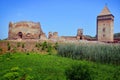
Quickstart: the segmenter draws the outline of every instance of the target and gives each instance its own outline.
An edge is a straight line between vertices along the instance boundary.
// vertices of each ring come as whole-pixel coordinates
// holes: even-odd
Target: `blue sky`
[[[114,26],[114,33],[120,32],[120,0],[0,0],[0,39],[3,39],[8,37],[8,26],[10,21],[14,23],[15,22],[23,21],[27,21],[40,22],[41,24],[42,29],[46,34],[47,35],[49,31],[54,32],[58,32],[59,36],[63,36],[61,35],[68,36],[75,36],[78,28],[82,28],[84,32],[84,35],[88,35],[95,36],[96,34],[96,18],[100,13],[104,7],[106,3],[108,7],[111,12],[115,17]]]

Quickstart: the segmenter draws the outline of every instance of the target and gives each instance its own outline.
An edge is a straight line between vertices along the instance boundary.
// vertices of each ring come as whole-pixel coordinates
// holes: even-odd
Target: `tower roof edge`
[[[105,4],[105,6],[101,12],[98,16],[106,15],[110,15],[111,13],[107,6]]]

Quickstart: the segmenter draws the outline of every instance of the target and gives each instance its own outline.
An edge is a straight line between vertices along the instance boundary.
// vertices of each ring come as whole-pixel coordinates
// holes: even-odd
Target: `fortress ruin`
[[[9,24],[9,28],[8,39],[10,40],[23,39],[39,39],[43,37],[46,37],[41,28],[41,26],[39,22],[38,23],[32,22],[20,22],[14,23],[10,22]]]
[[[23,40],[30,39],[45,40],[50,39],[50,40],[54,39],[58,40],[59,39],[64,40],[62,39],[67,40],[92,40],[91,38],[87,37],[83,34],[83,29],[78,29],[77,32],[76,36],[63,36],[59,37],[58,34],[58,32],[52,32],[54,33],[50,32],[48,34],[48,39],[45,33],[43,31],[39,22],[38,23],[34,22],[29,22],[23,21],[25,22],[20,22],[14,23],[10,22],[9,24],[9,28],[8,39],[11,40],[16,40],[18,39]],[[113,37],[114,17],[110,12],[108,8],[106,7],[108,6],[105,6],[101,13],[97,16],[97,39],[95,39],[95,40],[107,42],[108,41],[112,42],[114,40]]]

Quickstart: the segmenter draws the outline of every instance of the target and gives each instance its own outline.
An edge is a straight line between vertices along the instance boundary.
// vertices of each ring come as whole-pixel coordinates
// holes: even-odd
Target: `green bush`
[[[51,52],[52,50],[52,44],[48,43],[47,46],[47,52]]]
[[[36,43],[35,47],[40,48],[41,47],[41,43]]]
[[[12,67],[11,70],[12,72],[16,72],[20,70],[20,68],[18,67]]]
[[[8,48],[8,52],[11,48],[11,47],[9,44]]]
[[[92,80],[92,76],[90,76],[94,74],[91,74],[91,72],[88,65],[82,64],[79,65],[74,65],[66,70],[65,72],[67,79],[68,80]]]
[[[56,42],[54,46],[52,43],[50,43],[45,41],[41,43],[36,43],[35,46],[37,49],[38,50],[46,52],[48,52],[50,55],[54,49],[55,51],[58,45]]]
[[[55,50],[57,50],[58,46],[58,45],[57,41],[54,46]]]
[[[22,48],[26,47],[25,46],[25,43],[22,43]]]
[[[22,43],[18,42],[17,45],[17,47],[20,47],[20,44]]]
[[[27,75],[29,76],[26,76],[25,80],[34,80],[33,76]]]
[[[17,72],[8,72],[10,73],[6,73],[4,76],[5,79],[8,80],[14,80],[19,77],[19,73]]]
[[[18,78],[19,78],[20,74],[19,75],[20,68],[18,67],[13,67],[8,71],[7,71],[5,75],[3,77],[8,80],[14,80]]]
[[[12,56],[10,52],[7,52],[5,55],[6,58],[11,58]]]
[[[29,51],[28,53],[27,51],[26,55],[30,55]]]
[[[3,79],[8,80],[33,80],[33,77],[29,75],[28,76],[29,72],[28,70],[23,70],[18,67],[12,67],[10,70],[6,71],[7,72],[3,75]],[[29,67],[28,69],[30,69]]]
[[[15,46],[13,49],[13,52],[17,52],[17,48]]]
[[[7,46],[8,52],[11,48],[10,43],[8,41]]]
[[[120,67],[119,67],[117,68],[116,68],[115,72],[114,70],[113,79],[116,80],[120,80]]]
[[[0,53],[2,53],[3,49],[1,47],[0,49]]]
[[[47,43],[48,42],[44,41],[41,46],[43,51],[44,50],[47,48]]]

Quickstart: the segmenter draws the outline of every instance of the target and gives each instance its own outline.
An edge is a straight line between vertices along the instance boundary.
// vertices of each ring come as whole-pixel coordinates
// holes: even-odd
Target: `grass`
[[[84,60],[82,59],[90,61],[103,63],[112,64],[120,65],[120,45],[118,44],[85,44],[81,43],[77,44],[70,43],[72,44],[68,43],[70,44],[59,44],[58,49],[58,54],[64,57],[68,57],[73,59],[77,59]]]
[[[90,67],[90,71],[91,69],[93,72],[93,74],[91,74],[94,78],[94,80],[120,80],[120,77],[117,77],[119,76],[120,72],[119,73],[120,66],[118,66],[107,64],[94,63],[89,61],[73,60],[74,59],[64,58],[56,55],[40,54],[32,53],[28,54],[24,53],[12,53],[14,54],[8,53],[10,54],[6,54],[0,55],[0,80],[5,80],[6,76],[9,77],[12,75],[13,77],[11,78],[18,78],[18,80],[24,78],[30,80],[30,79],[33,80],[67,80],[67,78],[65,72],[66,70],[71,69],[71,66],[76,65],[82,65],[84,64]],[[119,75],[117,76],[115,75]]]

